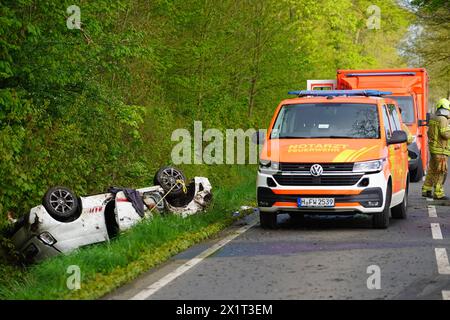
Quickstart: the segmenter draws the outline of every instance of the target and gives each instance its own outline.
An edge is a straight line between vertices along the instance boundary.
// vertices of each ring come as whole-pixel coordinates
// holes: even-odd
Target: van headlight
[[[280,166],[278,162],[273,162],[269,160],[260,160],[259,162],[259,166],[260,170],[261,170],[268,171],[266,170],[273,171],[278,171]]]
[[[385,161],[385,159],[379,159],[381,160],[377,160],[362,162],[358,162],[354,163],[353,172],[361,173],[376,172],[382,171]]]

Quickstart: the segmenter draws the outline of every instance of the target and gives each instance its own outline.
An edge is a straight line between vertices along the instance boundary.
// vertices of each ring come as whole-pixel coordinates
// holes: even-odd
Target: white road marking
[[[201,262],[206,258],[214,253],[234,239],[245,232],[252,227],[258,222],[255,221],[243,227],[242,227],[233,233],[224,238],[215,244],[184,264],[143,290],[138,293],[129,300],[144,300],[148,298],[165,286],[181,275]]]
[[[436,207],[434,206],[428,206],[428,209],[429,217],[433,218],[437,218],[437,214]]]
[[[439,274],[448,275],[450,275],[450,266],[448,258],[446,249],[444,248],[435,248],[435,251]]]
[[[442,291],[443,300],[450,300],[450,291]]]
[[[445,248],[435,248],[435,251],[438,268],[438,273],[446,275],[450,275],[450,264],[448,258],[447,253]],[[441,230],[439,223],[431,223],[431,227],[432,235],[433,239],[438,240],[442,240],[443,238]],[[437,218],[436,206],[428,206],[428,212],[430,218]],[[445,289],[442,293],[443,300],[450,300],[450,291],[445,291]],[[432,199],[427,198],[427,201],[432,201]]]
[[[432,198],[426,198],[426,200],[432,202],[430,201],[434,201],[434,199]]]
[[[431,223],[431,227],[432,235],[433,239],[438,240],[442,240],[443,238],[441,230],[439,223]]]

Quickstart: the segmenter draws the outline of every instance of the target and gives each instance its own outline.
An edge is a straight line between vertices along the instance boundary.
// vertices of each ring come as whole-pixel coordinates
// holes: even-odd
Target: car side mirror
[[[429,113],[427,113],[426,116],[426,120],[419,120],[418,123],[419,126],[428,126],[430,118],[431,118],[431,114]]]
[[[408,139],[406,132],[405,132],[401,130],[398,130],[393,132],[391,137],[387,142],[388,145],[397,144],[406,143]]]
[[[252,142],[255,144],[260,145],[264,144],[266,136],[266,130],[257,130],[252,136]]]

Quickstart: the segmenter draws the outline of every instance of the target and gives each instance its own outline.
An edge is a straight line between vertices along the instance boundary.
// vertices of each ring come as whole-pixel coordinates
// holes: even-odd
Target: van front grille
[[[315,163],[280,163],[280,170],[284,172],[310,172],[311,166]],[[354,163],[319,163],[323,168],[324,172],[352,172]]]
[[[273,175],[274,179],[276,180],[279,185],[286,186],[351,186],[356,184],[362,177],[362,175],[328,175],[324,176],[316,177],[309,175]]]

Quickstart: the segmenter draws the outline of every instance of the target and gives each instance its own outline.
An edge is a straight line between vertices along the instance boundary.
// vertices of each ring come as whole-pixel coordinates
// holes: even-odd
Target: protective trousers
[[[422,192],[424,195],[434,190],[434,198],[438,198],[437,199],[445,197],[444,184],[447,177],[448,171],[448,156],[444,155],[436,154],[431,154],[428,172],[426,178],[425,182],[422,188]]]

